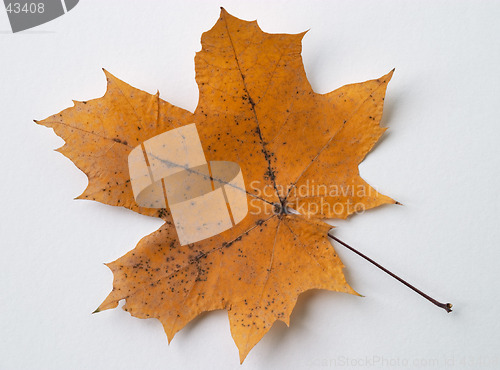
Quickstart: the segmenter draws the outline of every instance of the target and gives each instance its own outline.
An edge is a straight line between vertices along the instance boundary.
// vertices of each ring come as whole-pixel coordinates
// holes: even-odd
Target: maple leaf
[[[142,214],[161,218],[166,222],[158,230],[143,238],[132,251],[108,265],[114,275],[113,290],[96,311],[115,308],[120,300],[126,301],[123,308],[135,317],[160,319],[170,342],[176,333],[202,312],[223,309],[228,312],[232,336],[239,350],[241,361],[278,319],[287,324],[299,294],[310,289],[322,289],[357,294],[347,283],[342,271],[343,265],[326,236],[332,227],[320,219],[345,218],[353,213],[395,201],[371,188],[359,175],[358,165],[385,131],[380,125],[385,91],[393,71],[378,79],[345,86],[326,94],[315,94],[308,81],[301,60],[301,41],[304,34],[267,34],[256,23],[235,18],[222,9],[220,17],[212,29],[202,35],[202,49],[195,56],[196,78],[199,88],[199,104],[193,114],[160,99],[159,94],[152,95],[132,87],[105,71],[108,85],[104,97],[79,103],[38,123],[50,127],[66,141],[59,151],[73,161],[89,178],[88,188],[78,198],[95,200],[109,205],[125,207]],[[210,161],[232,161],[239,165],[246,184],[250,184],[246,197],[251,210],[243,220],[222,233],[183,246],[179,241],[170,207],[149,208],[137,203],[132,187],[128,158],[133,149],[155,136],[195,122],[203,150]]]

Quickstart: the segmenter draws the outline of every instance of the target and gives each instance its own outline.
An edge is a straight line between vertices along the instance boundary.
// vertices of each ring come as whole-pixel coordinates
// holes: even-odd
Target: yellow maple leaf
[[[166,222],[161,228],[142,239],[132,251],[107,265],[114,273],[113,290],[96,311],[117,307],[119,300],[125,300],[124,309],[139,318],[156,318],[160,320],[170,341],[177,332],[202,312],[223,309],[228,311],[232,336],[239,349],[241,362],[277,319],[287,324],[298,297],[304,291],[317,288],[357,294],[345,281],[342,264],[326,236],[331,228],[322,218],[345,218],[353,213],[395,201],[371,188],[359,175],[358,166],[386,129],[380,127],[385,91],[393,71],[378,79],[345,86],[326,94],[315,94],[307,80],[301,57],[301,41],[304,34],[267,34],[255,23],[235,18],[222,9],[220,17],[212,29],[202,35],[202,50],[195,56],[196,78],[200,93],[199,103],[194,113],[175,107],[156,96],[134,88],[105,71],[109,87],[103,97],[75,105],[38,123],[50,127],[66,141],[59,151],[73,161],[89,178],[88,186],[79,198],[95,200],[109,205],[125,207],[142,214],[162,218]],[[179,224],[173,215],[173,204],[166,195],[161,207],[146,206],[139,201],[134,186],[130,159],[135,148],[146,157],[144,168],[148,168],[153,183],[152,165],[147,158],[154,159],[144,144],[159,135],[188,127],[193,122],[196,126],[197,134],[208,163],[232,162],[238,165],[246,188],[232,187],[244,192],[246,216],[236,222],[231,214],[232,226],[221,232],[194,242],[180,243]],[[213,191],[218,187],[213,182],[229,183],[207,172]],[[168,192],[163,178],[156,190]],[[210,217],[217,217],[217,210],[211,209]],[[179,158],[178,167],[188,168]],[[229,211],[231,201],[224,192]]]

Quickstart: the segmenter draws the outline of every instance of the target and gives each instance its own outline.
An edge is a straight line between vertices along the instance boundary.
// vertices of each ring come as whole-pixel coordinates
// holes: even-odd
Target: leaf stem
[[[402,283],[432,303],[441,308],[445,310],[449,313],[452,311],[452,303],[442,303],[434,299],[396,275],[373,260],[367,256],[360,252],[341,240],[334,236],[330,233],[328,233],[328,236],[342,245],[371,263],[400,282]]]

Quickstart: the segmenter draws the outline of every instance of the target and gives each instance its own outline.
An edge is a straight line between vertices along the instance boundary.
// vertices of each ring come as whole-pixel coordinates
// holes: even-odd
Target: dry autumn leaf
[[[135,317],[160,319],[170,342],[178,331],[202,312],[223,309],[228,311],[232,336],[239,349],[241,361],[278,319],[287,324],[298,296],[308,289],[322,289],[357,294],[345,281],[342,264],[326,235],[332,227],[321,220],[327,218],[345,218],[355,212],[395,201],[375,191],[359,176],[358,165],[385,131],[380,125],[384,96],[393,71],[378,79],[345,86],[326,94],[315,94],[307,80],[301,57],[301,41],[304,34],[267,34],[255,23],[234,18],[223,9],[215,26],[201,36],[202,49],[195,56],[196,78],[199,88],[199,103],[194,113],[175,107],[159,97],[134,88],[105,71],[108,85],[104,97],[75,105],[38,123],[52,128],[66,143],[59,150],[89,177],[89,185],[78,198],[95,200],[105,204],[124,207],[145,215],[159,217],[166,221],[161,228],[142,239],[132,251],[108,265],[114,275],[113,290],[96,311],[115,308],[120,300],[126,301],[123,308]],[[226,161],[238,164],[246,185],[248,212],[244,218],[225,231],[198,241],[181,245],[170,205],[157,208],[146,207],[137,201],[131,180],[129,157],[136,147],[146,151],[143,143],[163,133],[186,127],[194,122],[207,161]],[[212,186],[218,179],[212,175]]]

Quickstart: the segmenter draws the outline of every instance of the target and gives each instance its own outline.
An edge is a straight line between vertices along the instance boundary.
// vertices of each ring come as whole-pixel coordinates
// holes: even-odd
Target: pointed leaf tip
[[[110,81],[111,80],[116,80],[117,78],[107,70],[104,68],[102,68],[103,71],[109,83]]]

